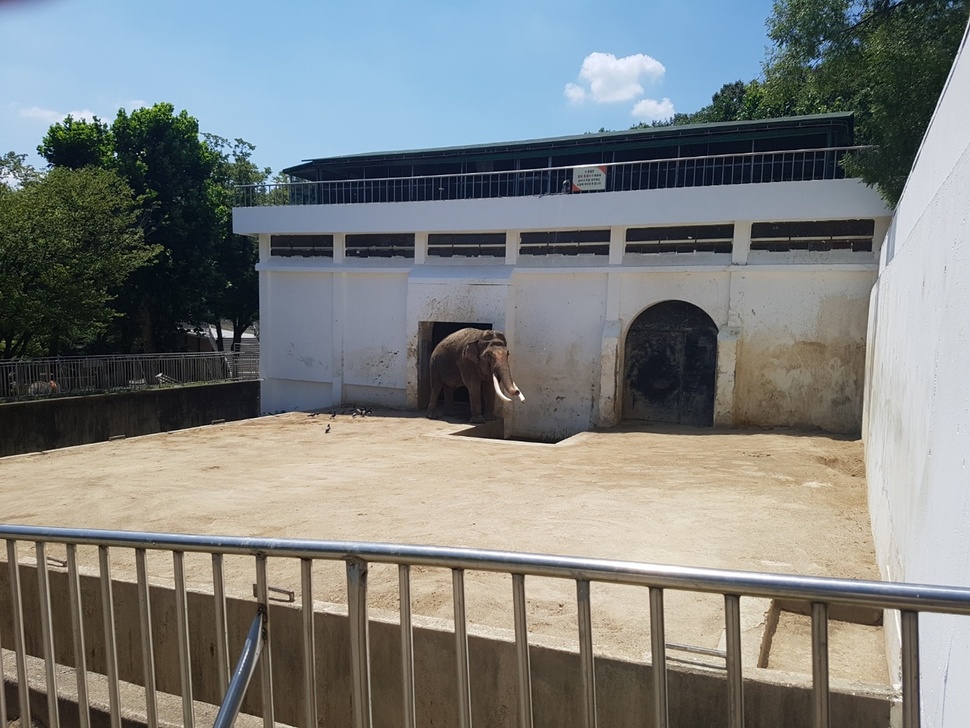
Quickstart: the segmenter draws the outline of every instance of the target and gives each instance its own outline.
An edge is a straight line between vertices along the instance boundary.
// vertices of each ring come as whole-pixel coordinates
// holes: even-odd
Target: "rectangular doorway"
[[[464,328],[476,328],[484,330],[489,330],[493,328],[493,323],[478,322],[427,321],[419,322],[417,363],[418,369],[418,407],[425,410],[428,406],[430,397],[430,357],[436,345],[450,334]],[[454,402],[468,404],[468,392],[463,386],[455,392]]]

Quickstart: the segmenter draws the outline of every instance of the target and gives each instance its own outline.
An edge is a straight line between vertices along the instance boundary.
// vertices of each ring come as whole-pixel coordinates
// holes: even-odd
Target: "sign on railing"
[[[573,172],[572,187],[573,192],[590,191],[601,191],[606,190],[607,167],[604,165],[600,166],[583,166],[575,167]]]

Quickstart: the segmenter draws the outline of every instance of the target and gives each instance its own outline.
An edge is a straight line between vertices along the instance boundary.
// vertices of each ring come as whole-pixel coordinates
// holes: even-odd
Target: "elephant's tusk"
[[[512,401],[502,390],[500,386],[496,375],[494,373],[492,377],[495,391],[499,397],[503,400],[507,402],[511,402]]]
[[[521,391],[513,381],[512,384],[513,388],[517,391],[518,391],[518,396],[521,402],[525,402],[525,398]]]

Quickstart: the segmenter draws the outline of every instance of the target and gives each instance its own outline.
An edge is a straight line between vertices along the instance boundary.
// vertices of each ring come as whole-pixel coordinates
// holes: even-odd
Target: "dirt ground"
[[[554,445],[484,439],[456,419],[430,421],[416,413],[375,411],[362,418],[340,408],[336,413],[291,413],[195,429],[0,459],[0,523],[268,537],[355,540],[472,547],[786,573],[878,579],[867,511],[861,441],[820,434],[783,431],[665,430],[634,426],[584,433]],[[641,660],[649,653],[647,593],[641,588],[592,585],[594,644],[609,654]],[[526,582],[530,630],[540,640],[575,644],[577,631],[574,583],[532,578]],[[722,598],[670,592],[666,596],[667,641],[716,648],[723,632]],[[466,576],[468,616],[472,624],[512,630],[510,577],[475,572]],[[869,633],[838,646],[840,630],[832,630],[832,651],[849,657],[833,661],[833,675],[885,680],[880,636]],[[450,573],[414,568],[413,613],[446,619],[452,618]],[[370,576],[369,603],[374,614],[398,608],[396,569],[375,566]],[[337,562],[315,567],[315,599],[346,604],[345,571]],[[252,560],[227,560],[228,589],[252,596]],[[271,563],[270,585],[299,591],[298,565]],[[189,587],[210,588],[211,568],[208,559],[188,555]],[[154,582],[171,582],[171,560],[158,555],[148,562]],[[116,575],[134,573],[133,558],[112,557]],[[782,667],[811,671],[807,663]]]

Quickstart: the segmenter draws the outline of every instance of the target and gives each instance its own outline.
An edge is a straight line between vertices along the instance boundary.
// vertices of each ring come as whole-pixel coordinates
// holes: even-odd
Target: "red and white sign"
[[[573,169],[572,192],[588,191],[602,191],[606,189],[606,166],[578,166]]]

